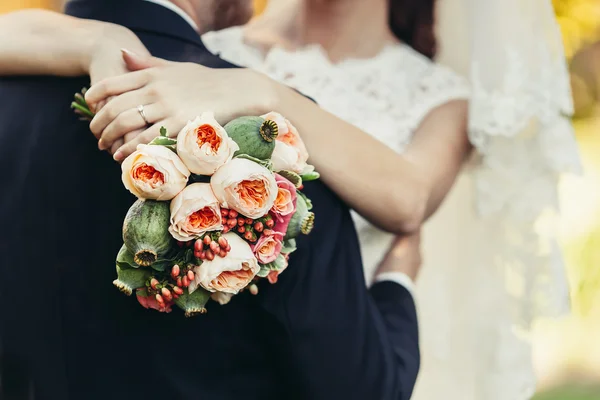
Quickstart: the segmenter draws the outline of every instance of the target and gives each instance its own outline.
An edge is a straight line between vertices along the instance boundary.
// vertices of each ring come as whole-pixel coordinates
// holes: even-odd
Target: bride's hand
[[[420,244],[420,231],[408,235],[402,236],[398,236],[389,248],[388,252],[378,267],[375,275],[392,272],[400,272],[406,274],[414,283],[420,270],[422,262]]]
[[[90,127],[93,133],[100,138],[99,145],[100,149],[109,149],[115,142],[129,133],[146,128],[141,134],[125,138],[126,143],[114,153],[115,160],[120,161],[133,152],[139,143],[146,143],[159,135],[160,128],[164,126],[170,136],[175,136],[189,121],[205,111],[214,111],[216,120],[222,123],[243,115],[256,115],[270,111],[275,91],[271,89],[273,82],[261,74],[245,69],[213,69],[190,63],[177,63],[151,58],[147,58],[125,53],[124,58],[130,70],[137,70],[151,65],[152,67],[102,81],[90,88],[86,95],[86,99],[92,106],[112,96],[116,96],[101,109],[92,121]],[[143,105],[148,127],[137,109],[138,105]]]

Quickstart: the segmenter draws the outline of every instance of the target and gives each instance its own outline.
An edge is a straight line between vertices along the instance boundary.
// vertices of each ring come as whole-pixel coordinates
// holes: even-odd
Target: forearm
[[[385,230],[399,234],[413,231],[418,228],[421,222],[427,200],[426,185],[416,165],[354,126],[321,109],[318,105],[284,86],[277,86],[277,99],[274,109],[289,118],[299,130],[309,151],[311,162],[321,174],[322,180],[348,204],[375,225]]]
[[[87,74],[87,56],[91,53],[90,48],[94,42],[100,28],[100,23],[94,21],[82,20],[57,13],[40,10],[24,10],[0,16],[0,37],[6,38],[0,42],[0,74],[7,75],[20,74],[47,74],[63,76],[75,76]]]
[[[430,217],[439,207],[451,189],[464,164],[465,159],[470,155],[472,148],[467,133],[467,114],[468,106],[465,100],[455,100],[438,107],[423,122],[402,155],[406,159],[413,163],[419,172],[425,183],[427,199],[423,215],[423,221]]]

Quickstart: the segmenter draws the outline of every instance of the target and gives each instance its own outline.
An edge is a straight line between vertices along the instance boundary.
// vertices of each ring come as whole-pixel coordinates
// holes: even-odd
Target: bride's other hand
[[[398,272],[406,274],[413,282],[415,282],[421,267],[422,261],[420,246],[420,232],[418,231],[410,235],[398,236],[389,249],[382,262],[380,263],[376,272],[376,276],[380,274],[392,272]]]
[[[243,115],[255,115],[269,112],[273,96],[269,95],[270,81],[260,74],[246,69],[213,69],[190,63],[175,63],[125,52],[123,56],[126,65],[132,70],[150,67],[124,75],[104,80],[92,86],[86,94],[86,100],[93,106],[113,96],[115,97],[100,110],[90,124],[91,131],[100,138],[99,147],[107,150],[118,140],[133,131],[146,128],[143,132],[128,141],[114,154],[115,160],[120,161],[133,152],[139,143],[147,143],[159,134],[160,128],[164,126],[170,136],[175,136],[189,121],[205,111],[214,111],[216,120],[222,123]],[[141,104],[149,126],[148,127],[137,108]]]
[[[89,75],[92,86],[103,80],[125,74],[130,71],[123,59],[122,52],[127,49],[143,56],[150,56],[149,52],[135,34],[127,28],[118,25],[107,23],[96,23],[94,38],[84,59],[84,68]]]

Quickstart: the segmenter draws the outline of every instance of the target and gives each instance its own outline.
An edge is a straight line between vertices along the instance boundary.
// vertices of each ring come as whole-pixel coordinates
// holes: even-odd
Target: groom
[[[254,399],[332,399],[409,400],[419,367],[418,333],[415,307],[409,289],[403,285],[400,267],[379,276],[371,290],[365,288],[359,246],[349,210],[336,195],[320,182],[308,183],[304,188],[314,204],[317,225],[311,235],[298,239],[298,250],[276,285],[263,285],[258,296],[238,295],[225,307],[211,302],[206,315],[186,320],[180,313],[162,314],[142,309],[133,298],[125,298],[112,287],[114,258],[121,243],[120,232],[122,219],[134,199],[121,187],[120,169],[108,155],[100,153],[87,125],[78,121],[67,107],[73,94],[87,84],[86,79],[38,77],[0,80],[0,162],[5,183],[0,215],[4,229],[0,251],[0,344],[1,378],[0,397],[44,399]],[[70,15],[121,24],[135,31],[154,56],[177,61],[197,62],[215,68],[234,67],[208,52],[195,31],[220,26],[203,11],[215,6],[243,7],[251,0],[73,0],[66,8]],[[236,13],[227,14],[234,22]]]

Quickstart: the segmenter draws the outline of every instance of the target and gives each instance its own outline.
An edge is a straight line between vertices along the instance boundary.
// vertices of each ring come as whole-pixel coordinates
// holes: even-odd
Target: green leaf
[[[152,140],[149,144],[152,145],[171,146],[175,146],[178,142],[174,139],[169,138],[164,136],[158,136]]]
[[[292,238],[286,240],[284,240],[283,245],[281,252],[287,254],[294,252],[297,248],[296,244],[296,240]]]
[[[258,273],[257,274],[258,277],[265,278],[267,277],[271,270],[270,265],[272,264],[260,264],[260,269]]]
[[[165,137],[167,137],[167,131],[165,127],[163,126],[161,126],[160,131],[160,136]]]
[[[269,272],[274,270],[277,271],[283,269],[286,265],[285,259],[283,255],[279,254],[276,259],[276,260],[270,263],[266,264],[258,264],[260,265],[260,269],[256,276],[258,276],[262,278],[266,278],[269,273]]]
[[[301,175],[302,180],[306,182],[312,181],[316,180],[320,178],[320,174],[314,170],[312,171]]]
[[[271,269],[274,270],[278,271],[285,268],[287,264],[286,265],[286,261],[283,255],[281,254],[279,254],[276,259],[272,264]]]
[[[307,207],[308,211],[312,210],[313,206],[312,202],[305,194],[300,191],[297,191],[297,195],[301,196],[305,202]]]
[[[151,268],[157,271],[162,272],[166,271],[166,270],[171,268],[175,263],[173,259],[161,258],[163,259],[159,259],[150,265]]]
[[[81,105],[74,101],[71,104],[71,108],[72,108],[83,115],[90,119],[91,119],[95,116],[94,115],[88,108]]]
[[[301,187],[303,181],[300,175],[292,171],[286,170],[282,170],[277,172],[280,175],[289,181],[297,188]]]
[[[264,160],[256,158],[246,154],[239,154],[234,157],[237,158],[246,159],[254,162],[270,170],[271,172],[273,168],[271,160]]]

